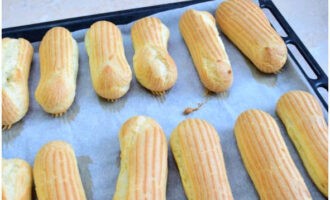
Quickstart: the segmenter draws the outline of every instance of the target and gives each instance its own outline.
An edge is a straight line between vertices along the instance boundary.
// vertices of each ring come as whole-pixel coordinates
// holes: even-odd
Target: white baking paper
[[[233,84],[229,91],[223,94],[215,95],[206,95],[185,44],[179,32],[178,23],[180,17],[189,7],[214,13],[219,1],[201,4],[156,14],[170,30],[169,51],[177,65],[178,71],[178,79],[174,87],[163,97],[155,97],[139,85],[134,77],[129,91],[123,98],[114,103],[106,102],[97,96],[92,87],[90,75],[88,58],[83,41],[86,30],[77,31],[72,34],[79,44],[79,69],[75,101],[68,112],[60,118],[55,118],[44,112],[33,97],[39,78],[39,57],[38,53],[39,43],[33,43],[35,50],[29,79],[30,97],[30,107],[26,116],[9,130],[3,133],[3,158],[21,158],[27,160],[32,166],[36,154],[43,145],[54,140],[63,140],[71,144],[75,151],[78,161],[82,179],[88,199],[100,200],[112,199],[115,189],[120,160],[119,156],[120,150],[118,135],[121,125],[129,118],[136,115],[146,115],[155,119],[162,127],[168,138],[176,126],[183,120],[187,118],[198,118],[205,119],[215,127],[219,134],[230,184],[235,199],[259,199],[256,191],[243,165],[237,146],[233,131],[235,121],[239,114],[245,110],[254,108],[263,110],[271,114],[279,124],[284,138],[292,157],[303,177],[314,199],[324,199],[309,177],[281,122],[275,114],[275,105],[280,96],[290,90],[310,90],[297,68],[290,59],[280,74],[274,75],[266,75],[259,72],[222,33],[221,35],[233,68],[234,80]],[[167,199],[172,200],[186,199],[185,197],[177,167],[169,149],[169,165],[167,191]],[[130,34],[131,24],[119,26],[122,31],[127,59],[132,69],[133,49]],[[207,101],[201,109],[187,116],[182,114],[185,108],[198,106],[196,104]]]

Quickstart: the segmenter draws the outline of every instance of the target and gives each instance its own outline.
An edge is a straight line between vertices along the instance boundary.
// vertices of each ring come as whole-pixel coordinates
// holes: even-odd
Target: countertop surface
[[[3,16],[2,20],[3,28],[12,27],[67,18],[108,12],[148,6],[168,3],[177,1],[173,0],[146,0],[142,1],[114,0],[110,1],[106,0],[100,0],[95,3],[95,1],[89,0],[73,0],[67,3],[69,1],[59,0],[36,0],[32,1],[24,0],[3,0],[2,12]],[[316,0],[312,1],[308,0],[272,0],[301,39],[306,46],[327,74],[328,74],[328,0]]]

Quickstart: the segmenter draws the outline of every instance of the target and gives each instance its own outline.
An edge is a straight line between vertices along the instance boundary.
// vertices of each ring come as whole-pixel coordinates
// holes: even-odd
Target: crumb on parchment
[[[183,114],[185,115],[189,115],[189,114],[198,110],[207,102],[202,102],[204,103],[198,103],[198,106],[194,108],[189,107],[184,110]]]

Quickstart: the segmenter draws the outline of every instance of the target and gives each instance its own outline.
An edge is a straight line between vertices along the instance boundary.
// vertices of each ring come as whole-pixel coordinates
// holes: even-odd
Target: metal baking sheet
[[[79,48],[79,68],[75,101],[67,113],[59,118],[54,118],[42,110],[35,100],[34,94],[39,78],[39,42],[33,43],[34,49],[33,63],[31,68],[29,81],[30,97],[30,107],[26,116],[9,130],[3,133],[3,143],[2,149],[4,158],[21,158],[27,160],[32,166],[37,152],[45,143],[55,140],[62,140],[71,144],[75,150],[83,183],[88,199],[112,199],[115,189],[117,177],[119,172],[120,154],[118,135],[121,125],[129,118],[136,115],[146,115],[155,119],[162,127],[168,138],[176,126],[183,120],[187,118],[198,118],[205,119],[215,127],[219,134],[230,184],[235,199],[259,199],[256,191],[243,165],[237,146],[233,131],[235,121],[239,114],[248,109],[255,108],[263,110],[269,113],[275,118],[279,125],[283,136],[293,159],[304,179],[314,199],[325,199],[312,182],[303,166],[301,161],[281,122],[275,113],[275,105],[280,96],[290,90],[303,90],[312,92],[307,82],[300,73],[290,58],[281,73],[274,75],[266,75],[259,72],[222,33],[221,35],[233,68],[234,80],[232,87],[228,92],[216,95],[207,95],[199,79],[186,46],[179,32],[178,23],[180,16],[189,8],[208,11],[214,14],[216,8],[221,1],[209,2],[156,14],[170,30],[169,51],[177,65],[178,71],[178,79],[174,87],[163,97],[155,97],[138,84],[134,76],[129,92],[121,99],[114,103],[107,102],[97,96],[92,87],[89,68],[88,58],[83,41],[86,30],[77,31],[72,34],[78,42]],[[169,165],[167,191],[167,200],[186,199],[178,171],[169,148]],[[123,35],[126,56],[131,67],[134,53],[131,41],[130,32],[131,24],[119,26]],[[186,107],[193,107],[202,102],[206,102],[201,109],[187,116],[181,114]]]

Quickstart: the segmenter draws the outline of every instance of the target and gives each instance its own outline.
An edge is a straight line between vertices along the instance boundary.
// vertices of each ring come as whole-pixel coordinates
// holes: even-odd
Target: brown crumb
[[[189,107],[185,109],[183,113],[184,115],[188,115],[193,112],[198,110],[203,106],[205,102],[201,103],[199,103],[197,107],[193,108]]]
[[[185,109],[183,113],[185,115],[187,115],[197,110],[198,109],[194,108],[196,109],[192,108],[189,107]]]

